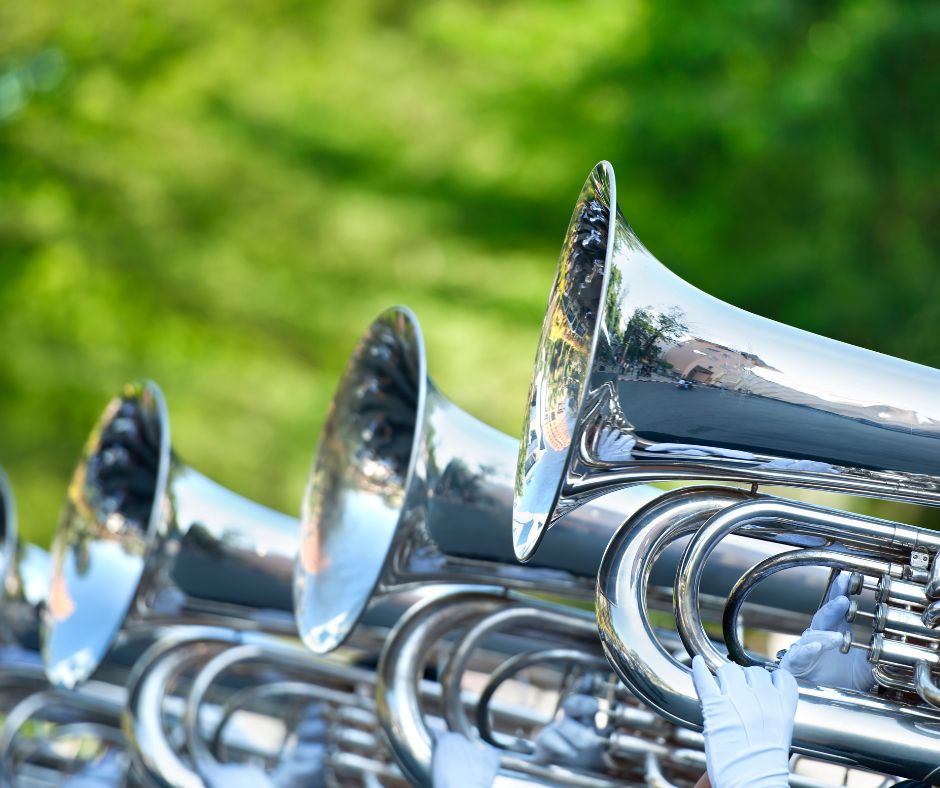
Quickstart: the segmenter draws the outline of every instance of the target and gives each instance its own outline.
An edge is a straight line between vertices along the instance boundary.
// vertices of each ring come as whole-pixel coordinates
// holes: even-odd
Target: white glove
[[[491,788],[497,774],[500,762],[499,755],[491,746],[474,743],[460,733],[449,732],[439,736],[434,747],[432,759],[432,788]]]
[[[717,683],[700,656],[695,656],[692,665],[694,685],[702,703],[707,771],[713,788],[787,788],[789,775],[788,764],[794,719],[798,698],[797,683],[786,670],[777,670],[772,674],[760,667],[743,668],[733,663],[724,664],[717,672]]]
[[[850,603],[846,595],[849,579],[848,575],[839,572],[830,586],[825,602],[813,617],[810,628],[790,647],[779,665],[789,671],[797,678],[817,685],[838,687],[860,691],[870,691],[875,684],[872,666],[863,650],[851,649],[847,654],[840,651],[844,633],[851,632],[851,624],[844,619]]]
[[[603,741],[597,732],[594,721],[599,706],[595,697],[579,694],[572,694],[562,702],[563,717],[544,727],[536,736],[534,759],[537,763],[569,766],[596,771],[603,771],[605,767],[603,756]]]
[[[625,461],[632,459],[632,451],[636,445],[636,441],[633,435],[612,427],[603,427],[597,441],[597,455],[600,460],[610,462]]]

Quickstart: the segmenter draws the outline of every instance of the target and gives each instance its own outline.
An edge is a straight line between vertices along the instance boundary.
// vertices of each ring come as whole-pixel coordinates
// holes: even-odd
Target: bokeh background
[[[150,376],[165,388],[177,452],[205,473],[259,501],[295,513],[328,400],[357,337],[381,307],[401,301],[413,307],[423,323],[434,378],[457,403],[506,432],[517,433],[548,288],[573,201],[592,164],[605,157],[615,165],[622,208],[648,247],[682,277],[725,300],[789,324],[940,367],[940,5],[930,2],[682,2],[662,0],[444,2],[245,0],[12,1],[0,4],[0,459],[14,482],[25,536],[46,543],[84,437],[106,401],[130,378]]]

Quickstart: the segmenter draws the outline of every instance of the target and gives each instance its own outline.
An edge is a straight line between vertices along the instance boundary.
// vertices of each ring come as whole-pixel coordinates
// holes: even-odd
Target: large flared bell
[[[164,620],[173,623],[208,619],[232,626],[290,632],[293,624],[291,586],[298,520],[269,509],[225,489],[177,459],[171,448],[168,414],[160,388],[150,381],[126,385],[122,394],[111,401],[91,433],[72,478],[52,549],[52,573],[41,633],[43,655],[48,676],[55,685],[70,687],[88,679],[111,649],[121,629],[137,622]]]
[[[531,559],[549,527],[570,511],[599,494],[639,482],[673,480],[723,480],[811,487],[922,504],[940,505],[940,371],[828,339],[751,314],[708,295],[675,276],[646,250],[618,209],[613,169],[604,161],[592,171],[578,199],[564,243],[537,350],[517,466],[513,520],[514,548],[521,561]]]
[[[587,509],[550,543],[536,565],[523,567],[515,560],[510,535],[513,472],[518,443],[459,409],[438,390],[427,375],[425,349],[417,320],[409,310],[397,306],[378,316],[359,343],[339,384],[320,440],[302,510],[301,546],[297,564],[295,608],[299,635],[316,654],[334,650],[350,634],[370,602],[392,592],[429,583],[482,583],[591,598],[602,547],[622,520],[659,493],[644,487],[615,495]]]

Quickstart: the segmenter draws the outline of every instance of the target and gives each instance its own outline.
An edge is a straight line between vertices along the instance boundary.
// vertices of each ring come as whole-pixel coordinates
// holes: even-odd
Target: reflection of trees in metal
[[[484,466],[479,466],[475,469],[462,459],[458,458],[453,458],[446,467],[434,491],[436,496],[443,495],[455,502],[479,502],[481,495],[482,482],[487,478],[486,474],[493,469]]]
[[[630,316],[620,334],[613,339],[613,345],[620,349],[618,354],[623,370],[632,372],[638,377],[649,377],[655,374],[665,374],[672,368],[672,364],[665,359],[664,346],[677,343],[686,333],[688,329],[684,321],[686,317],[680,308],[674,308],[666,312],[657,312],[648,307],[636,309]]]

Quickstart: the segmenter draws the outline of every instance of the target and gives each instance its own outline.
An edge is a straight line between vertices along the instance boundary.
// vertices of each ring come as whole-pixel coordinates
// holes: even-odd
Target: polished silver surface
[[[8,479],[2,467],[0,467],[0,578],[6,579],[13,563],[17,542],[17,525],[15,499]]]
[[[647,480],[730,480],[818,488],[929,505],[940,505],[940,371],[827,339],[750,314],[713,298],[675,276],[645,249],[617,207],[613,169],[604,161],[592,171],[580,195],[565,240],[538,347],[518,458],[513,519],[514,548],[520,560],[532,559],[546,531],[563,515],[604,491]]]
[[[160,788],[204,788],[204,781],[197,771],[186,762],[167,737],[164,720],[165,700],[171,684],[184,669],[205,662],[222,649],[242,643],[251,633],[239,633],[233,630],[213,627],[179,627],[151,646],[135,665],[127,681],[127,698],[122,717],[122,726],[135,767],[139,773],[146,776],[149,783]]]
[[[273,781],[292,773],[290,784],[312,784],[325,777],[349,780],[368,774],[380,774],[389,786],[403,783],[378,732],[374,698],[375,670],[338,659],[312,657],[303,645],[259,632],[244,632],[216,627],[182,626],[171,629],[140,658],[130,675],[123,724],[135,769],[152,785],[167,788],[188,788],[223,784],[227,778],[223,766],[248,759],[269,772]],[[305,765],[294,759],[290,744],[301,733],[291,729],[291,710],[314,703],[319,706],[318,716],[323,725],[324,758]],[[275,728],[284,727],[283,734],[260,725],[254,734],[252,726],[267,716]],[[232,719],[240,711],[248,711],[251,722],[233,726]],[[171,714],[177,700],[183,700],[182,713]]]
[[[496,583],[513,588],[591,597],[601,552],[620,521],[659,492],[645,487],[619,492],[574,516],[548,540],[539,560],[524,568],[516,562],[507,525],[510,521],[516,442],[459,409],[439,392],[427,374],[424,345],[416,318],[405,308],[392,308],[383,313],[370,327],[353,354],[336,392],[319,444],[303,505],[300,547],[295,578],[295,605],[298,633],[313,652],[326,654],[345,640],[372,599],[395,590],[427,583]]]
[[[197,771],[207,780],[218,770],[218,757],[224,753],[223,736],[232,717],[236,712],[261,700],[278,709],[278,718],[288,726],[285,744],[278,752],[274,778],[285,768],[292,771],[292,784],[325,784],[340,777],[348,779],[369,774],[382,775],[386,784],[403,784],[404,780],[393,763],[387,747],[380,738],[374,698],[375,671],[325,658],[312,658],[304,647],[273,642],[258,643],[230,647],[208,660],[196,676],[188,696],[183,720],[187,736],[187,750]],[[298,732],[292,731],[291,718],[298,705],[316,709],[316,738],[323,748],[323,756],[307,764],[290,746],[296,749]],[[238,670],[246,687],[229,693],[212,735],[206,737],[204,732],[213,728],[200,718],[211,690],[223,674]],[[289,678],[281,680],[271,680],[282,668]],[[339,755],[354,756],[354,761],[339,759]]]
[[[6,709],[0,736],[0,772],[10,781],[3,784],[12,785],[26,785],[25,765],[41,751],[46,757],[55,751],[55,742],[66,737],[81,737],[83,744],[80,757],[69,757],[63,754],[55,766],[63,783],[69,773],[76,772],[108,751],[116,750],[125,766],[124,741],[120,733],[119,720],[125,696],[123,688],[98,682],[94,682],[78,691],[66,691],[45,687],[26,696],[10,709]],[[55,721],[55,728],[50,730],[47,724]],[[94,756],[92,745],[95,741]]]
[[[125,622],[158,616],[177,623],[186,616],[226,616],[229,624],[290,632],[293,627],[291,586],[298,520],[263,507],[225,489],[181,462],[172,451],[168,413],[159,387],[150,381],[128,385],[121,395],[110,402],[90,435],[71,482],[52,549],[52,575],[41,630],[42,650],[51,682],[69,688],[90,677],[109,651]]]
[[[5,645],[0,651],[0,709],[3,715],[0,730],[0,785],[28,788],[44,788],[54,786],[71,786],[70,778],[89,779],[102,772],[102,760],[108,760],[106,772],[123,776],[127,763],[119,727],[119,717],[125,694],[120,682],[111,677],[106,681],[91,681],[79,690],[67,691],[49,687],[39,653],[16,646]]]
[[[595,622],[589,613],[533,600],[505,589],[467,586],[444,590],[409,611],[389,637],[380,660],[376,687],[377,711],[397,760],[413,785],[430,785],[434,734],[443,721],[450,731],[497,748],[502,763],[496,785],[563,785],[611,788],[616,785],[646,785],[650,775],[650,755],[659,773],[684,786],[692,786],[706,769],[703,736],[677,727],[640,702],[616,679],[601,652]],[[535,756],[534,735],[558,715],[562,700],[571,694],[596,697],[605,722],[597,730],[590,760],[583,751],[575,764],[546,763]],[[840,772],[825,781],[798,774],[795,762],[790,784],[796,788],[812,788],[853,783],[854,775]],[[419,689],[428,666],[439,676],[441,704],[428,706]],[[656,632],[657,644],[671,651],[682,647],[675,633]],[[527,705],[513,706],[520,701],[520,690]],[[585,747],[586,728],[578,746]]]
[[[689,488],[664,495],[636,514],[616,535],[603,559],[598,581],[596,606],[599,631],[607,656],[622,681],[640,698],[671,721],[694,728],[701,728],[701,709],[689,668],[662,647],[645,613],[647,584],[651,563],[669,542],[689,533],[698,533],[687,549],[675,588],[681,628],[687,646],[702,654],[714,668],[726,660],[709,642],[703,642],[701,629],[690,607],[698,570],[719,531],[748,530],[758,538],[791,540],[799,536],[814,537],[825,545],[842,537],[849,544],[872,537],[886,528],[893,532],[884,549],[890,554],[936,538],[917,529],[825,511],[724,488]],[[801,684],[793,740],[794,751],[847,766],[930,781],[940,778],[937,754],[940,749],[940,713],[928,707],[866,693]],[[800,519],[808,530],[799,534],[792,521]],[[846,553],[846,562],[856,557]]]
[[[451,588],[418,604],[405,614],[390,636],[380,658],[376,689],[377,712],[393,752],[405,776],[416,786],[431,786],[432,737],[417,688],[417,680],[436,643],[449,632],[466,625],[481,617],[519,603],[498,587],[467,586]],[[502,755],[500,772],[493,784],[494,788],[522,785],[579,785],[600,788],[608,788],[614,784],[603,778],[595,779],[561,767],[542,766],[525,761],[511,754]]]
[[[868,626],[869,643],[855,642],[847,632],[845,647],[864,650],[875,671],[875,678],[882,687],[908,694],[898,698],[915,705],[918,697],[933,706],[937,696],[931,689],[931,668],[940,674],[937,650],[940,646],[940,633],[936,628],[936,600],[928,601],[939,593],[934,584],[940,562],[940,536],[935,532],[898,523],[836,511],[801,503],[763,496],[731,505],[710,517],[689,542],[676,577],[676,613],[678,630],[689,653],[700,653],[713,670],[724,662],[724,657],[711,646],[699,613],[699,585],[711,553],[729,534],[746,534],[753,539],[788,542],[802,547],[761,561],[741,577],[729,597],[722,626],[730,658],[741,664],[773,664],[747,655],[739,637],[739,613],[749,593],[775,574],[798,567],[818,566],[851,573],[849,596],[875,589],[878,598],[872,610],[860,610],[858,599],[851,602],[846,617],[858,630]],[[925,675],[922,662],[929,666]]]

